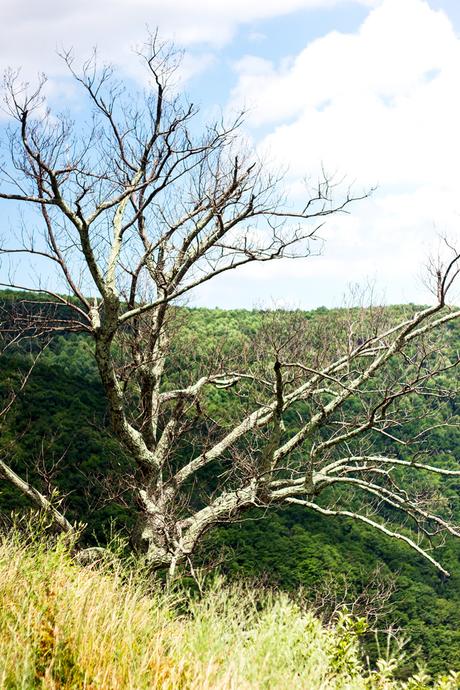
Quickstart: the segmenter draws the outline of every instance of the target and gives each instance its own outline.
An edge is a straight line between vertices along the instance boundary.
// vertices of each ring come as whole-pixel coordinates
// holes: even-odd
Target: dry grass
[[[381,664],[379,672],[365,675],[360,662],[354,624],[346,615],[333,630],[326,628],[309,612],[303,611],[283,594],[264,594],[240,587],[227,588],[218,583],[201,598],[194,600],[179,594],[149,587],[140,571],[112,565],[90,569],[75,564],[63,542],[49,546],[42,540],[28,540],[26,545],[16,534],[2,539],[0,548],[0,689],[5,690],[33,690],[37,688],[52,690],[148,690],[159,688],[166,690],[231,690],[304,688],[310,690],[363,690],[371,688],[420,690],[429,686],[421,677],[402,686],[391,679],[392,663]],[[458,681],[452,676],[434,686],[441,690],[458,688]]]

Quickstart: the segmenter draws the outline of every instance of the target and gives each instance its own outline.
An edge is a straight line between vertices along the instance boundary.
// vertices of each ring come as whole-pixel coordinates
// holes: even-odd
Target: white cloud
[[[351,217],[332,220],[324,234],[328,239],[325,258],[317,265],[324,282],[334,278],[338,294],[346,282],[375,277],[388,285],[388,300],[427,299],[417,274],[440,233],[455,234],[460,241],[460,138],[458,129],[460,120],[460,42],[446,14],[433,10],[425,0],[385,0],[368,15],[356,34],[331,33],[310,43],[300,54],[277,65],[249,55],[237,63],[238,82],[231,99],[232,108],[244,103],[250,107],[249,124],[256,131],[259,126],[272,128],[260,146],[271,159],[289,168],[293,179],[298,179],[307,173],[317,174],[322,164],[328,171],[337,171],[364,186],[380,185],[374,199],[356,206]]]
[[[77,0],[71,3],[60,0],[42,0],[36,3],[29,0],[1,0],[0,5],[0,66],[23,66],[26,75],[34,74],[38,68],[55,76],[65,74],[65,69],[55,57],[56,48],[75,46],[78,55],[87,52],[97,44],[102,55],[107,59],[122,65],[126,63],[133,45],[144,38],[146,25],[154,28],[158,26],[162,34],[184,46],[203,44],[217,49],[232,39],[238,25],[290,13],[300,9],[331,7],[342,3],[347,0],[245,0],[142,0]],[[371,6],[380,0],[352,0],[357,4]]]

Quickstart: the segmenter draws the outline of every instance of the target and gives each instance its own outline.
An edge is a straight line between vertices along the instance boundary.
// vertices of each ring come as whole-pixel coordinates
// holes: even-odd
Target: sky
[[[34,80],[38,70],[48,74],[50,98],[61,106],[75,108],[79,102],[55,50],[72,47],[77,55],[85,55],[97,44],[100,55],[116,64],[128,79],[135,81],[140,77],[131,50],[145,38],[146,27],[158,27],[161,34],[183,48],[182,87],[194,102],[201,104],[203,118],[218,111],[231,112],[246,108],[245,134],[268,160],[286,170],[293,199],[302,199],[304,178],[315,179],[322,168],[359,192],[376,186],[373,196],[352,206],[350,214],[332,217],[321,231],[321,255],[299,260],[254,264],[205,284],[193,297],[191,304],[229,308],[277,305],[304,308],[339,306],[347,301],[351,286],[373,286],[374,300],[390,303],[430,302],[424,278],[427,259],[438,251],[441,235],[460,245],[460,3],[456,0],[191,0],[40,0],[0,0],[0,68],[22,66],[23,77]],[[0,227],[11,221],[12,211],[0,206]]]

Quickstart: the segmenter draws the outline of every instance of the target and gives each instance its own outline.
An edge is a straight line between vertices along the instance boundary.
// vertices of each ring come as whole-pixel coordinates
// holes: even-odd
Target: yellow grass
[[[345,615],[335,628],[325,628],[311,612],[302,610],[285,595],[258,592],[241,586],[226,587],[218,582],[199,600],[152,586],[137,568],[130,574],[122,565],[87,568],[76,564],[62,541],[51,546],[39,539],[25,542],[16,535],[1,538],[0,550],[0,690],[33,690],[37,688],[52,690],[149,690],[159,688],[167,690],[248,690],[263,689],[352,690],[404,688],[418,690],[428,687],[424,678],[414,679],[404,686],[391,679],[392,663],[380,664],[380,671],[366,674],[360,662],[353,621]],[[453,675],[432,686],[442,690],[454,690],[460,684]]]

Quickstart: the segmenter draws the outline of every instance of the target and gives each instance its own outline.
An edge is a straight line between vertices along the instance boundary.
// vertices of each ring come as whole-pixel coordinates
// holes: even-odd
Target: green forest
[[[193,564],[199,573],[221,573],[228,579],[258,584],[301,596],[315,605],[327,621],[336,607],[356,605],[356,616],[376,602],[377,615],[370,625],[384,641],[387,630],[392,630],[399,639],[406,638],[406,661],[399,673],[407,675],[422,661],[432,673],[460,670],[460,540],[448,536],[435,555],[452,574],[447,579],[406,545],[351,520],[322,516],[295,505],[269,511],[252,509],[234,522],[210,531],[201,546]],[[120,534],[129,542],[135,522],[134,499],[127,477],[134,471],[130,459],[110,433],[106,400],[94,360],[92,340],[83,334],[63,333],[45,341],[26,340],[5,350],[1,360],[1,395],[5,401],[40,350],[39,356],[28,381],[3,423],[0,440],[1,457],[17,472],[55,502],[71,522],[84,524],[82,542],[87,546],[104,545]],[[197,369],[215,347],[229,354],[253,342],[271,314],[261,311],[233,311],[181,308],[180,339]],[[443,467],[460,457],[460,432],[456,394],[457,374],[455,369],[443,375],[450,394],[434,412],[440,423],[449,411],[451,424],[438,426],[428,436],[424,452]],[[5,525],[10,524],[12,514],[26,511],[34,506],[11,485],[1,481],[0,510]],[[225,390],[211,390],[208,397],[209,415],[238,415],[240,400]],[[453,522],[460,523],[460,479],[451,478],[442,488],[451,510]],[[301,315],[312,325],[323,322],[331,329],[344,318],[344,311],[321,309]],[[456,323],[443,332],[440,346],[454,353],[460,349],[460,326]],[[181,377],[181,350],[171,356],[169,383]],[[375,634],[371,630],[365,640],[365,648],[372,659],[377,653]],[[18,296],[5,292],[1,300],[5,310]],[[398,319],[415,306],[389,308]],[[194,587],[188,567],[182,567],[181,576]],[[438,477],[433,478],[432,490],[437,490]],[[379,605],[380,590],[387,591]],[[420,404],[431,406],[429,397]],[[203,481],[213,484],[211,474]]]

